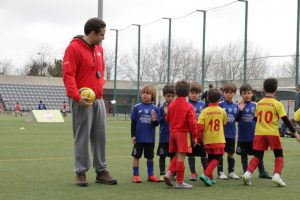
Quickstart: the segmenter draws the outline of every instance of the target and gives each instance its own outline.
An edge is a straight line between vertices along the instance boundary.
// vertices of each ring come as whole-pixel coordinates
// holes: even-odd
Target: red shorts
[[[282,149],[281,140],[279,136],[267,135],[255,135],[254,138],[253,144],[253,148],[254,150],[265,151],[270,147],[271,150],[278,149]]]
[[[225,144],[207,144],[205,145],[205,149],[207,153],[208,154],[224,154],[224,150]]]
[[[176,153],[192,153],[192,149],[190,133],[188,132],[175,132],[177,133],[172,133],[170,134],[169,147],[169,152],[171,153],[175,152]]]

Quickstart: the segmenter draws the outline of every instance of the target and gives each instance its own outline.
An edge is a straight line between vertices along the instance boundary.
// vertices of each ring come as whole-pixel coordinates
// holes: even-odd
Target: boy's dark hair
[[[89,19],[85,24],[84,27],[84,31],[85,35],[89,35],[92,31],[95,31],[96,35],[97,34],[101,31],[99,30],[106,27],[106,26],[105,22],[102,20],[98,18],[93,18]]]
[[[252,102],[256,102],[257,98],[255,94],[253,94],[251,98],[251,100]]]
[[[209,89],[207,95],[208,101],[211,103],[216,103],[220,100],[222,95],[219,89],[213,88],[211,89]]]
[[[251,91],[252,93],[252,86],[250,84],[246,83],[242,85],[241,84],[240,90],[240,94],[242,94],[242,92]]]
[[[231,92],[236,93],[237,89],[236,85],[232,83],[225,83],[223,87],[223,92]]]
[[[173,85],[165,85],[163,89],[163,95],[165,96],[167,94],[175,94],[175,86]]]
[[[152,100],[153,102],[156,98],[156,90],[154,86],[152,85],[145,85],[142,89],[140,93],[141,94],[145,93],[147,94],[151,94],[152,96],[151,102]]]
[[[212,89],[213,88],[213,84],[209,84],[209,89]]]
[[[200,84],[196,82],[192,82],[190,85],[190,92],[201,93],[202,89],[201,84]]]
[[[278,85],[278,80],[274,78],[269,78],[265,80],[263,84],[264,91],[267,93],[275,93],[277,89]]]
[[[177,81],[175,87],[175,92],[178,97],[187,97],[189,93],[190,89],[190,84],[187,82],[183,80],[181,81]]]

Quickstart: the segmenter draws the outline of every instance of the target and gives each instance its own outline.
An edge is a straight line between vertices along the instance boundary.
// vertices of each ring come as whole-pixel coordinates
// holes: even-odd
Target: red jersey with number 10
[[[275,99],[270,97],[266,97],[259,101],[256,108],[255,116],[257,120],[255,131],[255,135],[266,135],[279,136],[279,129],[278,131],[279,123],[279,119],[287,115],[286,114],[283,104]]]

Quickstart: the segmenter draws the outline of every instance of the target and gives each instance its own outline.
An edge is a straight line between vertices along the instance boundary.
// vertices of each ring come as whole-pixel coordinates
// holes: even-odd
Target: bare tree
[[[54,60],[55,56],[54,50],[48,45],[44,43],[45,44],[41,44],[35,52],[37,52],[36,53],[30,56],[29,61],[26,62],[25,67],[26,74],[32,76],[47,76],[48,74],[48,68],[51,68],[51,65]]]
[[[112,77],[112,74],[114,70],[115,62],[115,55],[114,51],[109,50],[105,50],[104,54],[105,68],[105,78],[106,80],[110,80],[115,77]]]
[[[0,75],[9,75],[11,72],[13,67],[11,61],[12,60],[4,60],[0,61]]]

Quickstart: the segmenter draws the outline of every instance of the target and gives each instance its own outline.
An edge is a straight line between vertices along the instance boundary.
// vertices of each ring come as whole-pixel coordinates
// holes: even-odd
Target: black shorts
[[[245,156],[245,154],[248,155],[254,155],[253,145],[253,141],[238,141],[238,143],[236,151],[237,154],[240,155],[244,154]]]
[[[167,142],[163,142],[158,144],[160,145],[158,146],[156,155],[160,156],[161,157],[172,157],[176,154],[174,153],[170,153],[169,150],[169,143]]]
[[[134,158],[139,159],[143,154],[144,151],[144,158],[149,159],[153,159],[154,157],[154,143],[137,142],[136,145],[135,143],[132,151],[132,154],[131,154]]]
[[[235,153],[235,139],[227,138],[225,138],[226,142],[225,146],[224,151],[228,153]]]
[[[196,146],[192,148],[192,153],[188,153],[187,156],[190,157],[207,157],[207,154],[203,144],[199,145],[196,145]]]

